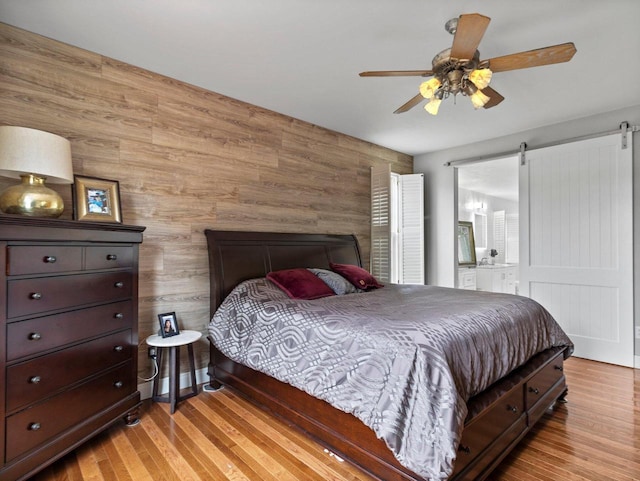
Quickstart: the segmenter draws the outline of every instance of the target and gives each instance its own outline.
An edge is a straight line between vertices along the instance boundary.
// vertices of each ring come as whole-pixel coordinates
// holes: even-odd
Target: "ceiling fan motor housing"
[[[456,95],[461,92],[465,94],[465,87],[468,81],[467,76],[473,71],[478,68],[480,55],[477,49],[472,59],[458,59],[450,57],[451,47],[438,53],[432,60],[432,64],[434,75],[443,85],[439,88],[443,90],[444,98],[450,94]]]

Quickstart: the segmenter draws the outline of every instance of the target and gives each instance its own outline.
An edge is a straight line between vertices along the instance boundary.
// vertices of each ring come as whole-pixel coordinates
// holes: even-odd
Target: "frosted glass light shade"
[[[482,90],[488,86],[490,82],[492,77],[492,73],[490,69],[476,69],[469,74],[469,80],[472,81],[477,88]]]
[[[436,90],[440,87],[441,83],[436,77],[424,82],[420,85],[419,90],[421,94],[424,98],[431,99],[434,95]]]
[[[46,178],[48,183],[67,184],[73,183],[73,173],[70,143],[67,139],[51,133],[23,127],[9,126],[0,126],[0,176],[15,178],[31,174]]]
[[[477,109],[482,107],[491,99],[486,95],[479,89],[469,97],[475,109]]]
[[[432,115],[437,115],[442,100],[436,97],[433,97],[424,107],[427,112]]]

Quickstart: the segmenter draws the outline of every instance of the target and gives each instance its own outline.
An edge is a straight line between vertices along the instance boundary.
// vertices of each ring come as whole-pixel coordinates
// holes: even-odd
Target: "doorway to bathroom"
[[[467,164],[457,167],[458,188],[458,221],[471,222],[473,227],[477,265],[460,267],[458,273],[458,287],[472,289],[516,294],[519,290],[519,162],[516,155],[508,157]]]

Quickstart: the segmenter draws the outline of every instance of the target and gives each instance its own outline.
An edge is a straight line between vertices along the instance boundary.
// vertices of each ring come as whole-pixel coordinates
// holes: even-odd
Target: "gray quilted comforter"
[[[541,351],[554,346],[572,346],[571,342],[547,311],[533,300],[518,296],[426,286],[390,285],[376,291],[310,300],[292,300],[267,279],[254,279],[240,284],[222,303],[209,326],[209,332],[216,346],[229,358],[292,385],[357,417],[383,439],[401,464],[429,480],[447,479],[451,472],[467,411],[466,401]]]

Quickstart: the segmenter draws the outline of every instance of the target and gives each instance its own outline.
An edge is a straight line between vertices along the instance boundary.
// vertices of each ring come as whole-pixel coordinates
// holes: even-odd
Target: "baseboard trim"
[[[640,356],[638,355],[636,355],[634,359],[634,366],[636,369],[640,369]]]
[[[152,397],[153,381],[147,381],[137,385],[141,395],[141,399],[147,399]],[[207,374],[207,368],[203,368],[196,371],[196,381],[198,385],[202,384],[209,381]],[[159,380],[159,394],[169,393],[169,380],[167,376]],[[181,373],[180,378],[180,388],[190,387],[191,383],[190,373],[186,372],[187,373]]]

